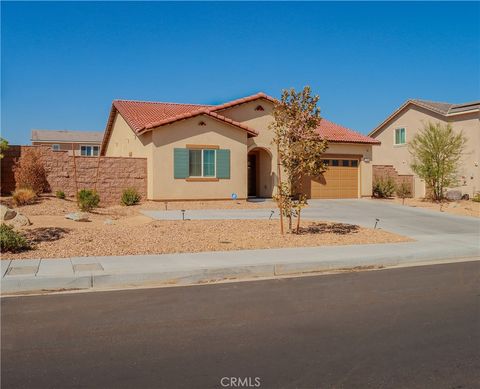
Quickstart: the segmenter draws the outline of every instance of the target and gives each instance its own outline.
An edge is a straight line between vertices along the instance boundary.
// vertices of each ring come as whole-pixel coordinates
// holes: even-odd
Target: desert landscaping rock
[[[446,198],[451,201],[457,201],[462,199],[462,192],[458,190],[450,190],[446,192]]]
[[[31,223],[28,217],[20,213],[17,213],[14,218],[8,221],[8,224],[14,226],[12,227],[18,228],[25,227],[31,225]]]
[[[15,210],[11,209],[6,206],[2,204],[0,204],[0,220],[3,221],[7,221],[12,219],[16,216],[17,212]]]
[[[84,222],[89,221],[89,217],[88,213],[82,212],[72,212],[74,213],[69,213],[66,215],[65,216],[66,219],[68,219],[80,222]]]

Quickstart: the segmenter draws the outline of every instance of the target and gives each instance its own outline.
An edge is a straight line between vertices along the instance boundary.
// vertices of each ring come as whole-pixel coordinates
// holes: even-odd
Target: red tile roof
[[[331,142],[353,143],[374,144],[380,144],[380,141],[370,137],[366,136],[342,126],[334,123],[326,119],[322,118],[319,126],[316,131],[325,139]]]
[[[247,132],[249,136],[254,136],[258,135],[258,131],[243,124],[235,121],[220,114],[218,112],[234,106],[261,99],[267,100],[271,102],[276,102],[277,100],[263,93],[256,94],[219,105],[205,105],[139,101],[123,100],[116,100],[113,102],[102,145],[102,153],[104,153],[111,131],[116,112],[119,112],[131,128],[137,135],[161,126],[200,115],[206,115],[237,127]],[[368,137],[324,119],[323,118],[318,129],[320,135],[329,141],[334,142],[379,144],[380,142],[372,138]]]

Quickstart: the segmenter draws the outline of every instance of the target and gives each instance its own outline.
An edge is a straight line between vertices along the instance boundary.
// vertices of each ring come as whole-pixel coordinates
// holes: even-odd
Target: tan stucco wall
[[[261,163],[259,175],[264,179],[267,178],[266,189],[264,182],[260,182],[260,189],[267,196],[274,192],[277,184],[277,157],[276,148],[272,145],[273,133],[268,126],[273,120],[272,111],[274,106],[271,102],[263,100],[258,100],[224,110],[219,113],[234,120],[241,122],[259,131],[259,136],[248,139],[248,151],[252,150],[258,147],[269,150],[272,155],[272,163],[263,163],[263,167],[270,166],[272,170],[267,172],[262,167],[262,161],[265,157],[265,153],[261,153],[260,163]],[[361,155],[359,181],[359,196],[371,196],[372,192],[372,145],[329,143],[329,148],[326,153],[331,154],[352,154]],[[265,111],[254,111],[259,104],[263,107]],[[371,161],[366,163],[364,159]]]
[[[407,145],[398,146],[394,144],[394,132],[396,128],[402,127],[406,127],[406,142],[408,143],[422,128],[424,124],[430,122],[450,123],[455,131],[462,130],[467,139],[467,144],[463,159],[460,173],[461,185],[458,189],[473,196],[474,191],[480,191],[480,171],[478,165],[480,158],[480,125],[478,113],[446,117],[435,114],[425,109],[411,105],[406,107],[380,130],[372,136],[381,141],[381,146],[373,148],[373,163],[376,165],[393,165],[399,174],[414,174],[410,168],[411,158]],[[415,183],[415,197],[423,197],[425,194],[425,184],[418,176],[414,175]],[[465,176],[463,180],[461,176]]]
[[[247,132],[206,116],[200,116],[152,130],[153,151],[152,156],[153,174],[148,178],[152,183],[154,200],[201,199],[230,199],[233,192],[240,198],[247,198]],[[188,145],[215,145],[222,149],[230,149],[230,179],[223,179],[213,182],[190,182],[185,179],[174,179],[174,148],[184,148]],[[206,122],[205,126],[198,126],[199,121]]]

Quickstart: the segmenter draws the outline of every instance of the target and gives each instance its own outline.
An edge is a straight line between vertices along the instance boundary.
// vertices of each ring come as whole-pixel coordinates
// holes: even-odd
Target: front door
[[[257,194],[256,181],[256,167],[257,161],[256,154],[251,153],[253,154],[248,154],[248,171],[247,169],[248,175],[248,196],[253,196],[254,198]]]

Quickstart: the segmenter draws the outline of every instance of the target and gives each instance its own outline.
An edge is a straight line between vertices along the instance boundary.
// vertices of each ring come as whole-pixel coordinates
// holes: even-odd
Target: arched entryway
[[[272,197],[274,182],[274,177],[272,162],[272,155],[269,149],[259,147],[255,147],[248,152],[248,164],[247,168],[248,176],[248,197]]]

